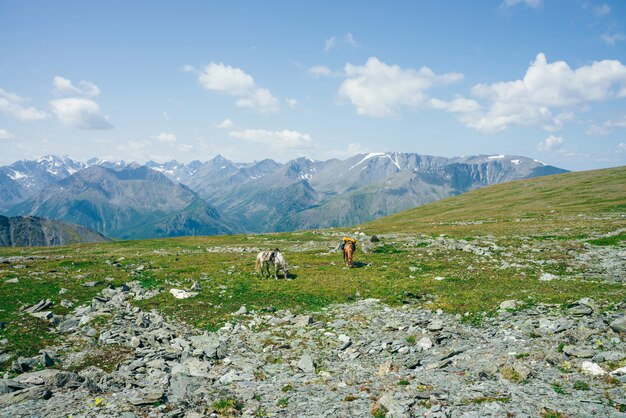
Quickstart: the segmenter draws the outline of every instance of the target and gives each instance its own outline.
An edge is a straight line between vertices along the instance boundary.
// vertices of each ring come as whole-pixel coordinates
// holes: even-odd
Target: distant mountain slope
[[[7,210],[12,206],[24,200],[27,196],[27,191],[16,181],[4,172],[0,170],[0,212],[3,212]]]
[[[98,242],[108,241],[108,238],[92,230],[76,225],[61,221],[57,221],[38,217],[6,217],[0,215],[0,246],[47,246],[64,245],[77,243]]]
[[[144,166],[133,169],[114,170],[100,166],[92,166],[66,178],[50,185],[39,194],[14,207],[11,212],[22,215],[34,215],[63,220],[85,226],[111,237],[127,239],[189,235],[212,235],[230,233],[234,230],[222,220],[216,210],[203,201],[189,188],[173,182],[163,175]]]
[[[0,171],[14,180],[19,183],[22,188],[32,194],[42,190],[53,182],[67,177],[87,167],[87,164],[74,160],[66,155],[61,157],[52,155],[48,155],[34,160],[20,160],[8,166],[0,167]]]
[[[370,220],[488,185],[542,175],[561,173],[567,171],[525,157],[495,156],[475,156],[450,159],[442,157],[403,153],[369,153],[355,156],[346,160],[315,161],[303,158],[292,160],[279,169],[258,178],[251,179],[210,200],[221,212],[237,217],[245,229],[256,232],[272,230],[286,231],[291,230],[345,226]]]
[[[469,192],[362,224],[365,229],[381,233],[397,231],[420,233],[422,225],[446,224],[450,221],[472,223],[494,222],[501,228],[506,228],[509,224],[522,222],[526,219],[542,220],[548,225],[553,217],[560,217],[563,225],[563,217],[569,218],[573,222],[584,222],[586,216],[591,216],[595,213],[608,213],[623,217],[626,212],[626,166],[616,168],[568,173],[545,177],[534,178],[494,185]]]
[[[165,163],[149,162],[144,166],[122,161],[112,162],[95,158],[83,163],[64,157],[50,156],[31,161],[21,161],[0,169],[0,211],[19,214],[40,213],[44,216],[57,216],[89,226],[114,237],[140,237],[143,232],[153,236],[216,233],[223,233],[233,230],[225,224],[238,225],[238,231],[263,232],[344,226],[363,222],[489,185],[567,171],[526,157],[498,155],[478,155],[450,158],[409,153],[380,152],[356,155],[345,160],[334,159],[319,161],[306,158],[298,158],[283,164],[267,159],[250,163],[235,163],[219,155],[206,162],[195,161],[185,164],[173,160]],[[171,187],[176,183],[185,184],[198,195],[194,198],[182,199],[189,203],[198,197],[217,209],[221,217],[214,210],[202,213],[200,202],[192,205],[194,209],[171,219],[162,210],[160,200],[163,196],[157,190],[138,188],[134,191],[121,187],[119,195],[111,190],[101,192],[117,199],[104,205],[93,201],[108,201],[108,197],[71,197],[70,193],[89,194],[77,187],[57,193],[72,202],[73,208],[64,208],[59,200],[49,201],[45,190],[74,173],[78,174],[97,168],[108,168],[117,173],[148,166],[163,178],[169,178]],[[92,192],[100,188],[95,177],[87,188]],[[131,221],[136,217],[133,211],[140,213],[143,220],[141,226]],[[178,201],[176,211],[188,209]],[[111,213],[107,212],[110,203],[116,207]],[[204,219],[208,224],[203,227],[198,219]],[[19,204],[30,196],[29,203]],[[91,215],[102,212],[95,219]]]

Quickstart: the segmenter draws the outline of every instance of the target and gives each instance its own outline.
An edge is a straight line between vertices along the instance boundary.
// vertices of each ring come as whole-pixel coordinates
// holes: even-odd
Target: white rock
[[[598,364],[588,361],[583,361],[581,367],[581,369],[582,373],[587,374],[594,376],[601,376],[605,374],[606,373]]]
[[[417,341],[416,345],[420,347],[425,350],[429,349],[433,347],[433,343],[431,339],[428,337],[424,337]]]
[[[544,273],[540,276],[539,280],[542,281],[550,281],[556,279],[558,279],[558,276],[548,273]]]
[[[626,366],[617,369],[610,372],[610,375],[620,375],[618,376],[625,375],[626,373]]]
[[[180,299],[184,299],[196,296],[199,293],[195,292],[189,292],[184,290],[178,289],[170,289],[170,292],[175,298]]]
[[[446,279],[445,278],[440,276],[439,276],[435,277],[436,282],[437,281],[441,281]]]

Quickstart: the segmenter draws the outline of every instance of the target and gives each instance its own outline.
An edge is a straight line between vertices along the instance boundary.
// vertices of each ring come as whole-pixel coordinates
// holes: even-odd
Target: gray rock
[[[443,321],[439,320],[440,319],[436,319],[434,320],[433,320],[428,324],[427,329],[430,331],[439,331],[443,329],[444,327]]]
[[[67,333],[72,331],[76,329],[80,324],[80,320],[77,318],[69,318],[62,322],[58,325],[59,332],[63,333]]]
[[[225,343],[221,342],[217,334],[205,334],[197,336],[193,336],[189,338],[192,346],[199,352],[204,354],[208,358],[224,358],[226,355]]]
[[[507,300],[502,302],[499,306],[499,309],[504,310],[514,310],[518,308],[523,305],[524,305],[524,302],[515,300]]]
[[[308,353],[304,353],[301,357],[297,364],[298,369],[299,369],[304,372],[310,374],[315,373],[315,365],[313,360],[310,354]]]
[[[575,345],[567,345],[563,347],[563,352],[569,356],[580,358],[590,358],[595,355],[595,351],[591,349],[587,348],[579,347]]]
[[[35,313],[43,310],[53,305],[51,301],[46,299],[47,300],[42,300],[36,304],[24,310],[27,312],[31,313]]]
[[[136,406],[151,405],[159,401],[163,398],[164,394],[163,390],[158,388],[153,388],[141,391],[138,391],[131,393],[127,400],[131,404]]]
[[[611,322],[610,325],[611,329],[617,333],[626,333],[626,317],[621,317]]]
[[[50,367],[54,365],[55,363],[55,361],[53,357],[46,351],[45,350],[42,354],[41,360],[40,360],[42,364],[46,367]]]
[[[415,400],[405,395],[398,393],[387,392],[379,399],[380,404],[388,410],[388,416],[395,418],[407,418],[413,416],[410,413],[410,407],[415,404]]]
[[[313,318],[309,315],[302,315],[294,318],[293,323],[298,327],[304,327],[308,325],[313,323]]]

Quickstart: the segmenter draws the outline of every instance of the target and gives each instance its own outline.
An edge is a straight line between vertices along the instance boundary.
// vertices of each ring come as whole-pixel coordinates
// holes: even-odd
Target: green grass
[[[355,268],[343,268],[340,253],[327,251],[337,246],[344,235],[356,228],[269,234],[157,239],[42,248],[0,248],[0,257],[14,256],[35,257],[18,262],[26,268],[14,269],[12,264],[0,264],[0,322],[6,323],[6,328],[0,330],[0,339],[8,339],[6,350],[18,356],[33,356],[42,348],[59,343],[62,337],[51,330],[48,323],[25,314],[21,308],[49,298],[53,303],[51,310],[58,316],[69,312],[59,304],[64,298],[78,306],[88,302],[106,286],[137,280],[145,287],[163,290],[156,297],[134,303],[142,309],[156,309],[169,317],[206,330],[215,330],[226,322],[238,319],[230,315],[244,305],[250,310],[271,311],[288,309],[295,313],[317,311],[333,303],[344,303],[366,298],[378,298],[391,305],[406,303],[406,293],[417,295],[418,304],[428,300],[427,307],[461,315],[464,322],[478,326],[495,311],[503,300],[513,299],[526,301],[530,305],[538,303],[567,304],[587,295],[603,306],[617,303],[626,298],[624,285],[576,279],[575,252],[585,251],[585,240],[597,245],[596,238],[623,227],[623,213],[615,209],[626,203],[626,168],[539,178],[485,188],[355,227],[381,237],[384,243],[372,246],[373,251],[365,253],[361,247],[355,254]],[[260,279],[254,272],[256,250],[277,247],[285,253],[293,280]],[[442,235],[465,240],[479,246],[486,240],[506,249],[493,255],[494,261],[485,262],[483,257],[469,252],[450,250],[426,243],[424,238]],[[196,281],[201,289],[196,297],[183,300],[173,298],[168,289],[190,287]],[[506,261],[507,251],[526,265],[521,269],[499,269],[499,260]],[[543,282],[536,279],[545,271],[569,279]],[[624,233],[610,237],[616,245],[622,245]],[[557,260],[552,264],[538,265],[537,260]],[[81,286],[88,281],[99,282],[94,288]],[[539,245],[543,251],[535,254],[531,249]],[[5,283],[17,277],[19,283]]]
[[[615,246],[622,243],[622,242],[626,241],[626,232],[622,232],[616,235],[596,239],[587,241],[588,243],[599,246]]]

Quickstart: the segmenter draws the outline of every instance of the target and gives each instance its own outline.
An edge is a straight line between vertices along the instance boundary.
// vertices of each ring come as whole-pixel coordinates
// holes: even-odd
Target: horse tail
[[[255,269],[255,271],[259,271],[260,267],[261,267],[261,263],[258,257],[256,260]]]

